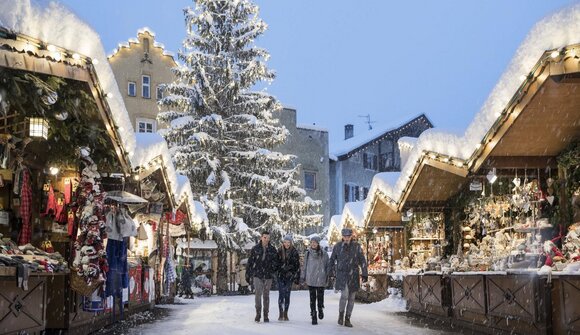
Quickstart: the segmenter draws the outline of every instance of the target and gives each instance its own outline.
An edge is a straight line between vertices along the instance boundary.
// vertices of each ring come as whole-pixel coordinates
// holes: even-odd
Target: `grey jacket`
[[[330,260],[331,269],[335,275],[335,290],[344,290],[347,284],[350,292],[356,291],[360,288],[359,267],[362,271],[362,276],[368,277],[367,267],[367,263],[359,243],[352,241],[348,244],[344,244],[344,242],[340,242],[335,245]]]
[[[323,250],[318,251],[308,248],[305,255],[304,260],[304,265],[303,269],[301,273],[301,281],[306,283],[308,286],[317,287],[326,287],[329,270],[328,266],[329,264],[329,258],[327,253]]]

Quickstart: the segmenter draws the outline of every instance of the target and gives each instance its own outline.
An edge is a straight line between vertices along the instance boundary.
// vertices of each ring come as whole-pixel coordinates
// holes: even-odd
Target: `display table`
[[[46,319],[46,278],[51,276],[51,274],[31,273],[28,280],[28,291],[17,286],[16,267],[0,267],[0,334],[23,333],[41,332],[45,329]]]

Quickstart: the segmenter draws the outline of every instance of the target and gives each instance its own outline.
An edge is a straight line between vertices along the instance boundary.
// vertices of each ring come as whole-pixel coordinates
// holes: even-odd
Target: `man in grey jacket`
[[[353,327],[350,320],[354,305],[354,301],[356,294],[360,287],[359,272],[359,266],[362,271],[362,282],[368,282],[367,263],[360,244],[352,240],[352,229],[345,228],[341,230],[342,236],[342,242],[337,243],[334,247],[330,260],[330,265],[335,275],[335,290],[341,290],[341,296],[339,306],[339,315],[338,324],[348,327]]]

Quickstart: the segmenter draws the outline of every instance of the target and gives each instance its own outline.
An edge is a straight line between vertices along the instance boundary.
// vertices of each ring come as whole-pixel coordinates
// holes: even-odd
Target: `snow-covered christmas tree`
[[[262,230],[270,231],[274,240],[278,240],[288,231],[296,231],[310,224],[318,224],[321,216],[307,215],[319,202],[304,198],[305,192],[300,188],[293,156],[276,152],[271,149],[284,142],[289,132],[272,117],[272,112],[281,108],[280,102],[264,91],[253,91],[257,85],[269,82],[276,76],[265,64],[269,56],[268,51],[254,46],[254,42],[268,27],[258,16],[259,7],[247,0],[194,0],[195,8],[184,9],[187,35],[178,56],[183,65],[173,69],[177,81],[166,86],[166,96],[161,102],[160,121],[168,124],[169,128],[163,132],[178,170],[190,178],[193,190],[205,206],[214,238],[220,247],[218,273],[226,274],[225,251],[238,249]],[[227,290],[226,275],[218,275],[218,292]]]

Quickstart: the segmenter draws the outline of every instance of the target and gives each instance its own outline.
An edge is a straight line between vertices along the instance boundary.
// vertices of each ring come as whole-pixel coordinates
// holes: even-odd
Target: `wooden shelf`
[[[429,241],[440,240],[444,240],[444,238],[410,238],[411,241]]]

